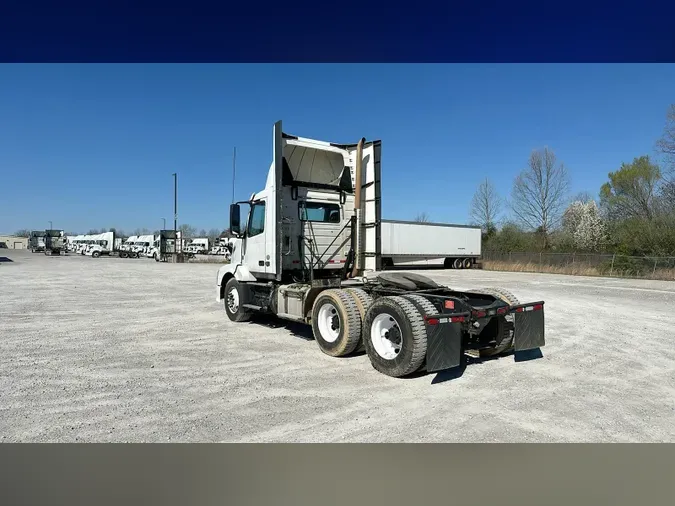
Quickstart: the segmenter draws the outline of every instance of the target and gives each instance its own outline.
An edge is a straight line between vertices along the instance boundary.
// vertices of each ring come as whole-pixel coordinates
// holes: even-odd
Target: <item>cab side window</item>
[[[251,217],[249,221],[248,229],[247,234],[250,237],[255,236],[260,234],[264,231],[265,217],[265,201],[261,202],[258,202],[252,205],[251,212]]]

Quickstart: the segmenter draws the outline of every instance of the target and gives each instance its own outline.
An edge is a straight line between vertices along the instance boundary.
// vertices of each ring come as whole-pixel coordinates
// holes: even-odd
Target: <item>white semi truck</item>
[[[442,266],[447,268],[464,269],[472,268],[480,257],[481,253],[482,233],[480,227],[442,223],[426,223],[390,220],[381,220],[381,243],[382,267],[404,266],[408,267],[419,266]]]
[[[283,132],[281,122],[276,122],[273,133],[273,159],[264,189],[252,195],[248,201],[230,205],[230,229],[237,238],[233,240],[231,263],[218,269],[215,296],[232,322],[246,321],[255,313],[265,313],[310,325],[320,350],[331,356],[344,356],[364,348],[375,370],[394,377],[405,376],[423,368],[430,372],[461,366],[465,356],[491,356],[509,351],[534,349],[544,345],[544,301],[521,303],[510,292],[497,288],[458,291],[438,284],[426,277],[406,272],[381,272],[382,238],[380,179],[381,142],[361,140],[354,144],[339,144],[298,137]],[[243,221],[241,209],[244,204],[249,210]]]
[[[116,238],[114,232],[105,232],[107,233],[87,235],[83,236],[83,241],[86,245],[82,254],[96,258],[103,256],[118,256],[121,258],[139,258],[139,253],[133,248],[134,240],[130,243],[129,239],[136,238],[133,236],[123,242],[118,238]]]

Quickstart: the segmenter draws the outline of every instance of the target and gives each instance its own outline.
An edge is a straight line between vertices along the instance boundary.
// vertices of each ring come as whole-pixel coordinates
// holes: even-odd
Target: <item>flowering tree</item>
[[[586,202],[578,201],[572,202],[563,215],[563,229],[572,239],[575,247],[581,250],[592,251],[597,251],[606,237],[606,228],[598,207],[595,201],[591,200]]]

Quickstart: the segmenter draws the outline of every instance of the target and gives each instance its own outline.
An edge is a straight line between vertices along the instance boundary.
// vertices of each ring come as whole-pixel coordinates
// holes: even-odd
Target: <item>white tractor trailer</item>
[[[311,325],[316,342],[322,352],[335,357],[348,355],[363,348],[375,370],[393,377],[405,376],[422,369],[432,372],[461,366],[467,355],[477,357],[538,348],[544,345],[544,301],[521,303],[512,293],[500,288],[480,288],[459,291],[439,284],[424,276],[407,272],[382,272],[384,225],[381,215],[381,140],[361,141],[351,144],[338,144],[294,136],[282,131],[282,122],[276,122],[273,132],[273,155],[264,189],[253,194],[248,201],[230,205],[230,230],[237,237],[231,241],[231,263],[220,268],[216,277],[216,298],[232,322],[243,322],[256,313],[269,313],[281,318]],[[242,206],[248,206],[248,214],[241,213]]]

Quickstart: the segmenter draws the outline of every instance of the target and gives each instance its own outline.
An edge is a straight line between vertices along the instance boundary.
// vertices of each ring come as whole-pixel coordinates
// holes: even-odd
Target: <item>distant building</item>
[[[24,237],[5,235],[0,235],[0,248],[17,249],[28,249],[28,238]]]

